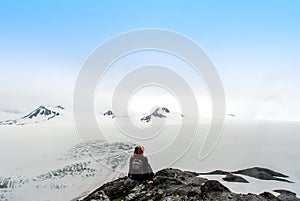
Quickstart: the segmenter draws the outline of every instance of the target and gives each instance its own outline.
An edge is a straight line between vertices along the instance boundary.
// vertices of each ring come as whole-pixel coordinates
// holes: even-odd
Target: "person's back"
[[[148,181],[148,183],[151,183],[154,175],[151,167],[148,161],[147,157],[144,156],[144,147],[139,145],[140,146],[135,147],[135,149],[130,159],[128,177],[135,180],[142,181]]]

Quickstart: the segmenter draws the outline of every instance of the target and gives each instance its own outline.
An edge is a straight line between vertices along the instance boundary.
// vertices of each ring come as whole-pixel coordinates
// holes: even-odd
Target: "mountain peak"
[[[146,122],[146,123],[150,122],[152,117],[165,118],[167,117],[166,114],[171,112],[170,111],[168,108],[164,107],[157,107],[152,113],[148,115],[141,118],[140,120]]]
[[[31,119],[35,118],[39,116],[42,116],[47,117],[47,120],[54,118],[56,116],[60,115],[59,111],[56,111],[55,108],[57,109],[61,109],[59,108],[54,107],[52,108],[48,106],[48,107],[42,105],[40,106],[36,109],[30,113],[22,117],[21,119],[25,119],[27,118]]]
[[[21,117],[17,119],[13,119],[2,121],[0,121],[0,125],[22,125],[27,124],[31,122],[37,123],[49,120],[61,115],[62,110],[66,109],[65,108],[59,105],[54,107],[41,105],[40,106],[31,112],[26,115]]]
[[[110,110],[106,111],[108,112],[103,113],[103,116],[111,116],[112,118],[116,118],[115,117],[114,113]]]
[[[59,105],[53,106],[48,106],[50,105],[44,106],[45,105],[40,105],[37,109],[52,110],[65,110],[65,108],[64,107]]]
[[[53,108],[55,108],[59,109],[64,110],[65,108],[59,105],[58,105]]]
[[[168,113],[170,113],[170,110],[167,108],[165,107],[160,108],[165,112]]]

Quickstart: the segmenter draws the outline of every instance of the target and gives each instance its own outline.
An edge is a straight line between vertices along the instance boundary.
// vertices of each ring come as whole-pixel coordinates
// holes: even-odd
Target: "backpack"
[[[133,174],[141,174],[143,173],[143,169],[142,169],[143,167],[143,163],[141,159],[137,158],[133,158],[133,160],[131,164],[131,170]]]

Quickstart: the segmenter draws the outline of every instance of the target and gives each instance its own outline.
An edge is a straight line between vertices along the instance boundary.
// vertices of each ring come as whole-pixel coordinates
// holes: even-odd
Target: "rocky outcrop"
[[[198,176],[198,173],[169,168],[158,171],[155,175],[154,182],[153,184],[148,184],[145,182],[140,182],[132,180],[127,177],[123,177],[105,184],[87,196],[79,200],[85,201],[116,200],[132,201],[135,200],[188,200],[211,201],[216,200],[229,201],[239,201],[243,200],[260,201],[288,201],[292,196],[298,201],[296,195],[291,194],[281,191],[281,195],[277,197],[267,191],[259,195],[251,194],[237,194],[232,192],[225,186],[218,181],[205,179]],[[285,193],[283,197],[282,193]]]
[[[205,173],[199,173],[202,175],[225,175],[227,176],[223,178],[223,180],[231,182],[233,181],[236,182],[247,182],[245,181],[247,180],[240,176],[238,176],[235,174],[242,175],[243,175],[251,177],[262,180],[273,180],[291,183],[294,183],[284,178],[288,178],[288,176],[283,174],[266,168],[258,167],[251,167],[253,168],[249,168],[235,171],[228,172],[230,171],[216,170],[211,172]]]
[[[278,197],[279,200],[290,201],[300,201],[300,199],[295,196],[297,195],[293,192],[286,190],[275,190],[273,191],[281,194]]]
[[[251,168],[235,171],[231,173],[238,174],[240,174],[252,177],[263,180],[274,180],[287,182],[291,183],[292,182],[286,179],[282,179],[284,178],[288,178],[288,176],[278,172],[276,172],[272,170],[265,168],[258,167],[255,167]]]
[[[247,180],[240,176],[232,174],[227,174],[226,177],[223,178],[224,181],[231,182],[248,183],[249,183]]]

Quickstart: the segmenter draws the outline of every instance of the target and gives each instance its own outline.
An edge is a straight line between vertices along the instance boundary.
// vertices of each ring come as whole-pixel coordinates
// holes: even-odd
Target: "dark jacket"
[[[135,180],[143,181],[148,180],[152,180],[154,176],[154,174],[150,165],[148,162],[148,161],[147,157],[140,155],[135,155],[130,158],[129,167],[128,177]],[[137,173],[133,173],[132,168],[132,163],[135,158],[139,159],[141,160],[143,165],[142,164],[141,172]]]

